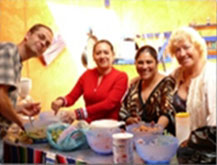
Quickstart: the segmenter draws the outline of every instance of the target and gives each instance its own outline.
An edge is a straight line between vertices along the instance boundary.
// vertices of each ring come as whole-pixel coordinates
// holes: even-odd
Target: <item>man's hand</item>
[[[19,105],[18,112],[23,114],[27,116],[34,116],[40,113],[41,107],[40,108],[40,103],[34,103],[28,102],[30,103],[25,103],[21,105]]]
[[[0,85],[0,114],[4,117],[11,121],[16,123],[20,128],[21,126],[21,129],[25,130],[23,125],[23,121],[21,119],[17,114],[16,110],[15,112],[13,105],[12,107],[11,101],[8,96],[8,92],[9,86],[4,85]]]
[[[22,122],[20,125],[19,123],[19,127],[25,132],[26,132],[25,128]]]

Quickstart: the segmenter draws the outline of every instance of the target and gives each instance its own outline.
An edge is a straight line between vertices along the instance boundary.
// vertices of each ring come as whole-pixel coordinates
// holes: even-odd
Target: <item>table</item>
[[[73,151],[67,152],[60,151],[53,148],[47,143],[43,143],[39,142],[36,144],[24,144],[20,142],[21,143],[15,143],[16,140],[19,134],[19,130],[16,129],[16,124],[15,127],[10,126],[8,133],[8,137],[5,137],[3,141],[3,153],[4,163],[12,163],[45,164],[57,164],[55,163],[62,164],[113,164],[113,155],[100,155],[91,150],[87,145],[85,145]],[[145,164],[143,160],[139,157],[135,150],[134,149],[133,156],[134,160],[134,164],[137,165]],[[178,164],[176,157],[175,155],[170,162],[170,164]],[[10,137],[14,137],[12,138],[8,138]]]
[[[13,143],[5,140],[4,143],[4,154],[3,152],[4,159],[4,163],[33,163],[46,164],[44,163],[53,164],[57,163],[66,164],[113,164],[113,156],[111,155],[101,155],[97,154],[90,149],[91,148],[84,147],[80,149],[74,151],[66,152],[62,152],[55,149],[51,148],[49,144],[46,143],[42,144],[33,144],[29,145],[17,143]],[[144,163],[139,157],[135,151],[134,152],[134,163],[137,164],[144,164]]]

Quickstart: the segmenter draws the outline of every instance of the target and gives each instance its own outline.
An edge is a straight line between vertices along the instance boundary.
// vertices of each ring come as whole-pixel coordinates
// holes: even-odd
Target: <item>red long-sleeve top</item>
[[[121,104],[122,98],[126,91],[128,82],[128,78],[126,73],[117,70],[113,68],[112,68],[111,72],[104,76],[103,77],[101,82],[97,87],[97,83],[99,75],[99,74],[96,68],[92,69],[90,69],[85,72],[79,79],[75,86],[68,95],[65,96],[66,101],[66,105],[67,107],[73,105],[82,94],[83,96],[87,112],[89,117],[85,120],[88,122],[99,119],[113,119],[118,120],[118,116]]]

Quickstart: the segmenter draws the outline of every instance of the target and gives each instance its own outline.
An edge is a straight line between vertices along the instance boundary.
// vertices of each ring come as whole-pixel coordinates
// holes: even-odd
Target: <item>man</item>
[[[21,113],[28,116],[32,116],[38,114],[40,111],[40,107],[39,103],[29,103],[20,105],[16,105],[17,93],[18,84],[21,76],[22,62],[29,59],[33,57],[37,57],[43,54],[48,47],[49,47],[51,43],[53,38],[53,34],[52,30],[48,27],[42,24],[36,24],[29,30],[22,41],[17,46],[12,43],[0,43],[0,139],[6,133],[7,129],[12,122],[14,122],[23,129],[24,129],[22,120],[20,118],[16,113]]]

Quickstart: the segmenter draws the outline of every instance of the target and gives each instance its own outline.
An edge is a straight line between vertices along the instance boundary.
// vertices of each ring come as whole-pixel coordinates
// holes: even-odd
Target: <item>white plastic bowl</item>
[[[90,123],[90,128],[92,129],[96,129],[94,128],[99,129],[104,129],[102,130],[106,129],[110,129],[117,128],[121,125],[126,123],[122,121],[118,121],[110,119],[103,119],[101,120],[96,120]]]
[[[86,132],[85,133],[87,140],[88,144],[93,151],[99,154],[105,154],[103,155],[112,154],[112,134],[116,132],[95,131],[92,131],[90,130]]]
[[[93,121],[90,125],[90,128],[87,130],[85,132],[86,137],[89,145],[92,150],[99,154],[112,154],[112,135],[115,133],[119,132],[119,126],[124,123],[123,122],[119,122],[115,120],[95,120],[97,121]]]

